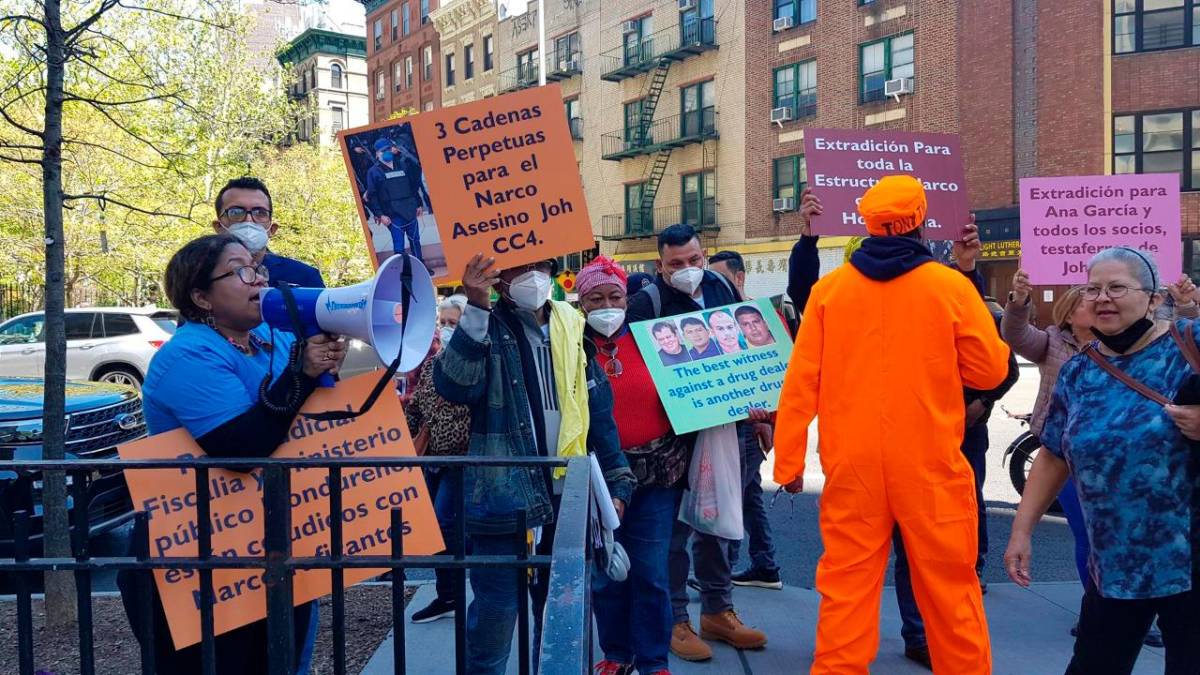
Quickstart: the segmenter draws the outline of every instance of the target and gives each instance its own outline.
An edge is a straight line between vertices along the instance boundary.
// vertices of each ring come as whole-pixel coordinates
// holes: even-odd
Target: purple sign
[[[1109,247],[1126,246],[1150,253],[1160,267],[1164,285],[1179,278],[1182,273],[1181,210],[1178,173],[1127,175],[1038,178],[1028,178],[1020,180],[1021,264],[1034,285],[1073,285],[1087,282],[1086,264],[1093,255]]]
[[[886,131],[805,129],[804,139],[808,184],[822,201],[824,213],[812,220],[814,233],[828,235],[862,235],[866,233],[865,222],[858,213],[857,204],[862,195],[882,177],[901,174],[914,176],[924,183],[928,204],[925,237],[934,240],[958,240],[969,217],[969,205],[958,135]]]

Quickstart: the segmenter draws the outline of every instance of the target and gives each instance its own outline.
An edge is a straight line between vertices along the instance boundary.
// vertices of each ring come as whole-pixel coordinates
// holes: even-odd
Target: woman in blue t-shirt
[[[1075,481],[1091,544],[1088,579],[1069,673],[1130,673],[1156,613],[1166,649],[1167,674],[1200,673],[1200,564],[1200,467],[1191,442],[1200,439],[1200,406],[1178,404],[1195,402],[1192,369],[1182,348],[1198,329],[1189,319],[1178,322],[1180,342],[1171,334],[1172,322],[1151,320],[1160,301],[1157,271],[1150,254],[1123,247],[1104,250],[1089,262],[1089,281],[1081,295],[1093,307],[1093,332],[1097,340],[1062,366],[1040,439],[1046,449],[1034,462],[1014,523],[1004,564],[1012,580],[1025,587],[1030,583],[1031,535],[1035,525],[1069,477]],[[1154,392],[1138,393],[1106,368],[1115,368]]]
[[[226,234],[201,237],[183,246],[168,263],[165,282],[168,297],[186,321],[152,359],[143,387],[146,422],[151,435],[184,427],[209,457],[268,457],[284,441],[293,418],[316,386],[316,378],[326,372],[335,374],[346,352],[343,342],[321,335],[309,338],[301,350],[290,333],[273,332],[262,322],[258,296],[267,285],[267,271],[234,236]],[[260,621],[216,637],[216,671],[222,675],[267,673],[266,621]],[[201,673],[200,645],[174,650],[160,600],[155,590],[153,615],[156,668],[160,674]],[[313,603],[296,608],[295,617],[297,651],[306,646]],[[137,633],[142,625],[132,590],[131,575],[123,574],[120,583],[132,626]]]

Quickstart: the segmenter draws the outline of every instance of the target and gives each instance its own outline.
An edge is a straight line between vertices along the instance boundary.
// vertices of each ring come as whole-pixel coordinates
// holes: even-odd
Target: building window
[[[384,100],[386,93],[386,72],[381,68],[376,74],[376,100]]]
[[[1118,174],[1179,172],[1181,190],[1200,190],[1200,109],[1187,111],[1160,112],[1118,116],[1113,121],[1113,173]]]
[[[464,45],[464,80],[472,80],[474,73],[473,44]]]
[[[625,230],[627,234],[653,232],[653,214],[648,204],[644,209],[642,202],[645,187],[645,183],[636,183],[625,186]]]
[[[429,0],[420,0],[420,21],[422,25],[428,23],[429,19]]]
[[[406,2],[402,4],[401,9],[402,34],[405,36],[409,35],[411,30],[410,19],[409,4]]]
[[[643,125],[642,118],[644,100],[640,99],[624,104],[624,135],[627,146],[639,146],[649,142],[646,137],[648,133],[648,125]]]
[[[398,61],[393,63],[393,86],[396,91],[400,91],[402,88],[403,79],[402,74],[402,61]]]
[[[445,78],[447,87],[455,85],[455,61],[453,52],[445,55]]]
[[[525,86],[536,84],[539,80],[538,67],[539,69],[539,53],[537,48],[517,55],[517,80],[519,85]]]
[[[382,47],[382,20],[378,19],[373,24],[373,48],[377,53]]]
[[[801,155],[787,156],[774,160],[773,180],[774,188],[773,195],[775,199],[790,198],[794,199],[797,207],[801,193],[807,185],[807,171],[805,157]]]
[[[914,71],[913,59],[914,55],[913,33],[907,33],[860,45],[860,103],[869,103],[885,100],[885,84],[888,80],[913,77]]]
[[[484,72],[490,72],[494,66],[494,47],[493,36],[489,35],[484,37]]]
[[[716,224],[715,211],[715,199],[716,191],[715,172],[710,171],[685,175],[681,177],[682,211],[682,222],[697,228],[711,227]]]
[[[425,46],[422,53],[423,63],[423,82],[431,82],[433,78],[432,69],[433,65],[432,48],[431,46]]]
[[[317,87],[315,73],[315,66],[309,69],[307,74],[308,82],[308,89],[314,89]]]
[[[774,108],[787,108],[791,110],[793,120],[816,115],[817,91],[817,74],[815,59],[778,68],[774,72]]]
[[[406,56],[404,60],[404,84],[405,88],[411,88],[413,85],[413,60],[412,56]]]
[[[345,128],[344,113],[344,108],[337,106],[331,106],[331,128],[333,135]]]
[[[774,0],[774,18],[777,19],[788,17],[792,18],[795,25],[798,25],[815,21],[816,17],[816,0]]]
[[[397,9],[391,9],[390,14],[391,39],[392,43],[398,41],[399,37],[399,21]]]
[[[343,86],[343,69],[341,65],[337,63],[333,63],[330,68],[331,88],[336,89],[341,89]]]
[[[580,104],[578,98],[572,98],[563,102],[571,136],[574,140],[582,140],[583,136]]]
[[[578,31],[555,39],[553,56],[554,60],[553,66],[559,71],[575,70],[579,68],[580,38]]]
[[[681,92],[681,136],[686,137],[715,133],[716,128],[715,105],[715,89],[713,80],[709,80],[698,84],[683,88]]]
[[[1113,52],[1120,53],[1161,50],[1200,44],[1200,0],[1113,0]]]
[[[628,66],[642,63],[650,58],[653,52],[652,42],[649,38],[653,30],[653,16],[645,16],[631,22],[637,30],[624,33],[623,38],[624,65]]]
[[[694,0],[692,8],[680,12],[681,44],[713,44],[715,37],[715,25],[713,20],[714,14],[713,0]]]

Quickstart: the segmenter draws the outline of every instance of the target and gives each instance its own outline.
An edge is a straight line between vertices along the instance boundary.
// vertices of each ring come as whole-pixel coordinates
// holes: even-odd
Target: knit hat
[[[576,291],[581,298],[599,285],[611,284],[626,288],[627,278],[626,272],[611,259],[602,255],[597,257],[590,263],[582,268],[576,276]]]
[[[927,204],[924,187],[921,182],[912,176],[901,175],[883,177],[866,192],[860,201],[858,209],[866,223],[868,233],[873,236],[899,236],[915,230],[923,225],[927,211]]]

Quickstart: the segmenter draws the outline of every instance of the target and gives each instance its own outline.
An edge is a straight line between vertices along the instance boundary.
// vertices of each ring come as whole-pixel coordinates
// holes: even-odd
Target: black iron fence
[[[71,558],[30,557],[28,511],[11,512],[15,551],[12,558],[0,558],[0,574],[14,583],[17,604],[18,674],[35,675],[32,589],[38,577],[48,571],[73,571],[77,590],[80,674],[94,675],[92,600],[92,576],[98,572],[128,570],[178,570],[199,575],[201,673],[216,675],[213,571],[231,569],[262,570],[266,596],[269,675],[293,675],[293,574],[300,570],[328,570],[331,577],[333,667],[337,675],[346,673],[344,570],[385,569],[391,571],[394,673],[406,673],[404,571],[412,569],[453,569],[456,589],[455,626],[455,671],[466,674],[466,574],[474,568],[512,569],[518,578],[518,672],[531,673],[528,570],[549,570],[549,591],[544,616],[538,672],[544,675],[582,675],[590,672],[592,639],[590,598],[591,540],[589,509],[591,491],[589,459],[442,457],[432,458],[296,459],[187,459],[119,461],[0,461],[0,470],[22,474],[59,472],[68,475],[71,500]],[[458,554],[415,556],[405,555],[402,508],[391,510],[391,555],[344,555],[343,518],[330,518],[330,555],[315,557],[295,557],[291,547],[291,471],[322,468],[328,472],[328,513],[342,513],[342,471],[365,468],[440,468],[461,473],[469,467],[555,468],[564,466],[567,471],[551,556],[526,554],[525,514],[519,514],[513,555],[467,555],[464,519],[460,517],[454,528]],[[121,557],[91,557],[88,538],[89,475],[111,469],[124,471],[162,469],[191,470],[195,480],[198,557],[150,557],[149,518],[145,512],[135,513],[132,555]],[[262,557],[213,555],[210,470],[263,471],[264,529]],[[140,653],[142,674],[155,674],[151,574],[141,574],[132,601],[142,610],[136,632],[144,637]],[[466,513],[466,494],[463,490],[458,513]],[[421,645],[441,649],[444,645]]]
[[[93,286],[77,286],[67,290],[65,299],[67,307],[126,306],[139,306],[162,303],[164,298],[158,285],[149,279],[130,278],[118,288],[104,288]],[[44,286],[39,282],[16,282],[0,284],[0,320],[4,320],[18,315],[43,309],[45,305]]]

